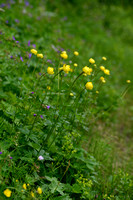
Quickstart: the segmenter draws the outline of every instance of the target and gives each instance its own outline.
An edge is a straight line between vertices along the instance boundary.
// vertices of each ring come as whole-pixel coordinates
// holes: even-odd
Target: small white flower
[[[39,160],[44,160],[44,157],[43,156],[39,156],[38,159]]]

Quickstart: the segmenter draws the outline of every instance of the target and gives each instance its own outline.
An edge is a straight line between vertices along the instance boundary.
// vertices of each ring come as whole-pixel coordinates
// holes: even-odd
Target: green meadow
[[[1,0],[0,3],[0,200],[10,199],[15,200],[78,200],[82,199],[89,200],[133,200],[133,146],[132,142],[133,138],[133,106],[132,102],[133,96],[132,84],[133,80],[133,5],[131,1],[83,0],[42,0],[38,1],[28,0]]]

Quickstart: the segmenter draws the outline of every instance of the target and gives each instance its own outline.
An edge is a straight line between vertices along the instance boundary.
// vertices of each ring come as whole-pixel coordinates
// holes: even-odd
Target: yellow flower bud
[[[99,94],[99,91],[96,91],[96,94]]]
[[[100,77],[100,79],[102,83],[106,83],[105,78],[104,77]]]
[[[42,190],[39,186],[37,189],[37,192],[40,194],[42,194]]]
[[[87,82],[85,86],[87,88],[85,89],[92,90],[93,89],[93,85],[92,82]]]
[[[38,59],[39,58],[43,58],[43,54],[37,54]]]
[[[89,61],[92,65],[93,64],[95,63],[95,60],[92,58],[90,58]]]
[[[31,53],[35,55],[37,55],[37,50],[33,49],[31,49]]]
[[[76,63],[74,63],[74,67],[77,67],[79,65]]]
[[[50,67],[47,68],[47,73],[52,75],[53,73],[54,75],[54,68]]]
[[[128,83],[131,83],[131,81],[129,80],[125,81]]]
[[[105,69],[105,67],[104,66],[100,66],[100,68],[103,72]]]
[[[106,75],[110,75],[110,71],[107,69],[105,69],[104,72]]]
[[[10,191],[12,190],[7,189],[5,191],[4,189],[4,194],[6,197],[10,197],[12,192]]]
[[[74,55],[77,56],[80,54],[76,51],[74,51]]]
[[[74,96],[74,94],[72,93],[70,93],[70,96]]]
[[[105,62],[107,59],[106,57],[102,57],[102,58]]]
[[[26,191],[27,188],[25,183],[24,182],[23,187]]]

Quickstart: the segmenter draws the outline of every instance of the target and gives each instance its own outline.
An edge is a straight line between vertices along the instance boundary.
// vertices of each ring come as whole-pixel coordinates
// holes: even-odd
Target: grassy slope
[[[59,1],[47,1],[46,5],[42,1],[35,2],[31,1],[30,5],[34,7],[30,7],[30,6],[23,8],[23,4],[13,4],[10,9],[5,9],[5,13],[2,13],[1,28],[2,32],[4,32],[6,37],[10,38],[14,35],[23,45],[27,45],[28,40],[37,45],[37,49],[45,53],[47,59],[54,59],[51,53],[55,47],[74,50],[76,49],[80,52],[79,63],[81,64],[80,68],[86,64],[86,58],[93,57],[98,60],[101,56],[106,56],[108,59],[108,66],[110,67],[112,76],[110,78],[110,83],[107,83],[109,92],[104,98],[108,102],[110,97],[117,93],[118,90],[120,94],[123,89],[126,79],[132,79],[133,73],[133,66],[132,68],[133,58],[132,38],[133,32],[133,16],[131,8],[126,9],[114,6],[108,7],[99,4],[94,1],[90,3],[85,3],[76,6],[65,1],[65,6]],[[97,153],[101,148],[101,154],[103,155],[104,150],[108,149],[104,159],[109,165],[111,161],[109,163],[109,158],[115,155],[118,160],[118,167],[122,160],[125,160],[124,165],[128,166],[128,170],[132,168],[130,167],[132,152],[131,141],[129,138],[133,137],[131,130],[133,130],[131,126],[132,122],[131,112],[133,108],[131,105],[131,101],[133,94],[130,89],[130,94],[125,98],[127,99],[126,103],[120,104],[118,115],[115,111],[110,118],[103,123],[103,121],[99,122],[93,132],[95,134],[88,139],[87,149],[97,156],[98,160],[103,159]],[[7,46],[7,44],[3,41],[1,56],[3,52],[7,52],[7,59],[10,64],[10,55],[15,55],[15,48],[12,52],[9,42]],[[15,23],[14,19],[19,19],[20,23]],[[9,20],[8,24],[4,21]],[[96,143],[97,137],[98,139],[98,143]],[[29,51],[30,47],[26,50]],[[101,96],[101,102],[103,99]],[[106,105],[106,102],[102,103]],[[124,104],[125,108],[123,108],[123,104]]]

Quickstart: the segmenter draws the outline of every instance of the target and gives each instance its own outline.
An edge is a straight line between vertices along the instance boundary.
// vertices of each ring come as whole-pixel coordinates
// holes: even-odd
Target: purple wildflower
[[[51,106],[47,106],[48,111],[50,107]]]
[[[23,58],[21,57],[20,58],[20,59],[23,63]]]
[[[43,120],[43,116],[41,115],[40,116]]]
[[[34,92],[30,92],[33,94],[34,94]]]
[[[52,62],[49,58],[47,61],[48,63],[52,63]]]
[[[1,152],[0,152],[1,155],[3,153]]]
[[[39,160],[44,160],[44,157],[43,156],[39,156],[38,159]]]
[[[11,59],[13,59],[13,56],[10,56]]]
[[[2,9],[4,7],[7,5],[3,3],[0,5]]]
[[[7,19],[6,21],[7,25],[9,22]]]
[[[16,43],[19,43],[19,41],[16,41]]]
[[[19,20],[17,19],[14,20],[16,21],[14,22],[19,23]]]
[[[12,39],[15,41],[15,37],[13,35]]]
[[[30,46],[30,39],[28,42],[28,46]]]
[[[40,77],[42,73],[40,71],[39,73]]]
[[[35,48],[36,48],[36,45],[35,44],[31,45]]]
[[[33,53],[29,53],[29,58],[31,58],[32,54]]]
[[[13,157],[10,157],[11,160]]]
[[[27,0],[25,3],[26,6],[29,6],[29,2]]]
[[[37,116],[37,114],[34,114],[34,116]]]

